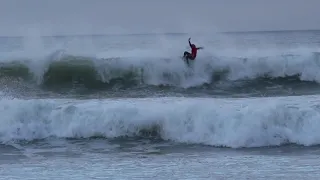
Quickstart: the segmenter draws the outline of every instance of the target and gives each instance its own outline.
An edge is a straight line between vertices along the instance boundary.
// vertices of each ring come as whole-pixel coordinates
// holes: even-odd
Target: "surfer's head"
[[[193,44],[191,44],[192,49],[193,48],[195,48],[197,47]]]

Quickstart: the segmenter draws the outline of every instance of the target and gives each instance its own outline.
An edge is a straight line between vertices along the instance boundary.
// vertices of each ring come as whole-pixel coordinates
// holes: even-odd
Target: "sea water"
[[[187,67],[181,59],[182,53],[190,50],[188,46],[188,34],[156,34],[89,36],[29,37],[1,37],[0,42],[0,110],[1,114],[0,127],[0,179],[173,179],[319,179],[320,109],[319,84],[320,80],[319,51],[320,31],[293,31],[288,32],[232,33],[199,34],[192,37],[192,43],[206,48],[199,51],[192,68]]]

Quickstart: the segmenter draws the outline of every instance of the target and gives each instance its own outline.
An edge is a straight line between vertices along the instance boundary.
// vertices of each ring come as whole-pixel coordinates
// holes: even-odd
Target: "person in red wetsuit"
[[[189,65],[189,60],[195,60],[196,56],[197,56],[197,52],[199,49],[203,49],[203,47],[198,47],[198,48],[193,44],[191,44],[190,40],[192,39],[190,38],[188,39],[189,43],[189,44],[191,48],[191,53],[190,53],[186,51],[184,52],[184,56],[183,56],[185,59],[188,65]]]

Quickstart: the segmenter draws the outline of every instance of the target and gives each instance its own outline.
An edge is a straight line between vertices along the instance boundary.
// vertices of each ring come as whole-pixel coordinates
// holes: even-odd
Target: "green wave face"
[[[4,63],[0,64],[0,76],[1,78],[10,77],[21,78],[26,80],[32,78],[33,75],[32,72],[30,72],[28,67],[18,62],[13,62],[9,63]]]
[[[0,64],[0,79],[18,79],[41,87],[58,89],[60,88],[82,86],[88,89],[105,89],[124,88],[131,88],[143,86],[157,86],[161,88],[168,87],[185,88],[179,86],[179,83],[183,77],[189,82],[188,78],[198,75],[191,71],[187,71],[183,73],[172,70],[155,72],[157,69],[158,65],[154,65],[150,69],[150,65],[142,64],[134,66],[132,65],[121,66],[116,63],[120,60],[118,59],[98,59],[106,63],[100,64],[96,64],[95,59],[88,57],[67,56],[56,61],[52,61],[45,69],[44,73],[39,77],[28,67],[28,62],[20,61],[12,61],[9,63],[4,63]],[[245,83],[241,84],[246,87],[259,86],[266,86],[270,83],[285,84],[292,84],[301,82],[299,74],[283,77],[273,77],[266,74],[261,74],[260,76],[253,79],[244,79]],[[194,87],[206,87],[222,82],[232,81],[228,79],[229,69],[221,69],[218,71],[214,71],[209,69],[207,73],[209,80]],[[161,80],[160,83],[150,83],[155,77]],[[40,82],[35,81],[40,78]]]

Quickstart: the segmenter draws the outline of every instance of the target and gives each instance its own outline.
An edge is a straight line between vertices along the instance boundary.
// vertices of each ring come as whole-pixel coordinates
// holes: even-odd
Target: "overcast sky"
[[[119,33],[123,32],[130,33],[166,32],[223,31],[245,31],[268,30],[287,30],[310,29],[320,29],[320,0],[0,0],[0,35],[22,35],[29,31],[36,31],[43,34],[88,34]]]

